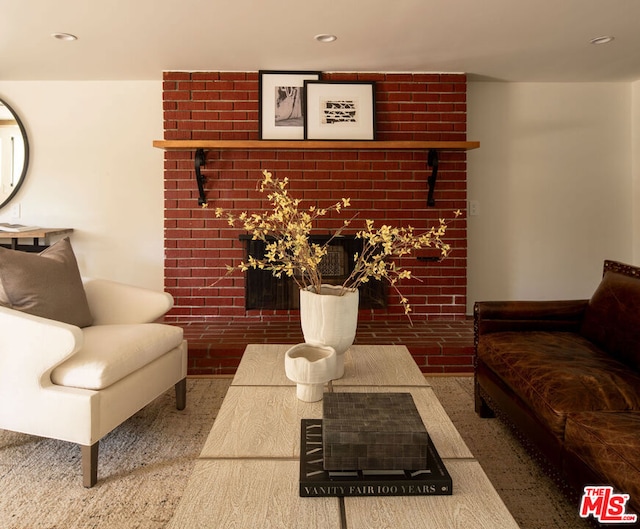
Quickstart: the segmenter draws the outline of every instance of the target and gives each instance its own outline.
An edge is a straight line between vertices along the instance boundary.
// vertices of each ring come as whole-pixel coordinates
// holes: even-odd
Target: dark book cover
[[[430,438],[428,442],[427,451],[428,455],[425,469],[409,471],[404,470],[390,471],[363,470],[353,471],[327,471],[323,467],[322,419],[301,419],[300,491],[300,497],[389,496],[418,495],[452,495],[452,480]]]

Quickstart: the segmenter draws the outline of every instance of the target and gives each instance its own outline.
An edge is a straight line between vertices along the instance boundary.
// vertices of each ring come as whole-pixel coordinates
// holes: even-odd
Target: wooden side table
[[[37,229],[19,232],[12,232],[0,231],[0,245],[16,250],[35,252],[39,252],[45,249],[49,244],[48,239],[52,236],[69,234],[73,232],[73,229],[67,228],[37,228]],[[20,239],[32,239],[32,244],[19,244]],[[4,244],[6,240],[9,244]]]

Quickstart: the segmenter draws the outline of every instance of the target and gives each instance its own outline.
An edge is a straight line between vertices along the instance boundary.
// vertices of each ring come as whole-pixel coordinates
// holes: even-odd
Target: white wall
[[[468,138],[482,142],[480,148],[468,154],[468,198],[480,202],[480,215],[469,218],[468,313],[477,299],[568,299],[589,297],[599,282],[603,259],[608,258],[639,264],[640,254],[633,252],[633,217],[631,135],[631,89],[629,84],[482,83],[469,84],[468,103]]]
[[[631,136],[633,188],[633,231],[632,235],[633,241],[633,258],[636,263],[640,262],[640,80],[632,84],[632,132]]]
[[[469,198],[480,201],[480,216],[469,217],[468,311],[477,299],[588,298],[599,281],[603,259],[612,258],[640,265],[640,183],[638,173],[640,165],[640,84],[472,83],[468,87],[469,139],[481,141],[480,149],[468,152]],[[27,180],[12,203],[21,203],[21,223],[76,229],[71,239],[83,273],[160,289],[163,285],[163,152],[150,146],[153,139],[162,139],[162,81],[88,82],[0,82],[0,94],[21,117],[29,135],[31,158]],[[0,210],[0,222],[12,221],[8,206]]]
[[[30,164],[25,182],[11,203],[0,210],[0,221],[51,227],[74,227],[71,239],[82,273],[91,276],[104,277],[158,289],[163,289],[163,152],[152,147],[152,139],[162,139],[162,85],[160,81],[90,82],[33,82],[0,82],[0,98],[5,99],[19,115],[27,131],[30,147]],[[21,205],[21,219],[10,217],[10,205],[17,203]]]

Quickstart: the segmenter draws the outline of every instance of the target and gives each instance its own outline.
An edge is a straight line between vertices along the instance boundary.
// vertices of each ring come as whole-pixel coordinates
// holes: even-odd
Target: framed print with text
[[[322,73],[313,71],[283,71],[261,70],[259,74],[259,121],[260,139],[273,140],[304,140],[304,107],[303,100],[304,82],[308,80],[319,80]]]
[[[305,117],[304,138],[311,140],[375,140],[375,82],[366,82],[305,80]]]

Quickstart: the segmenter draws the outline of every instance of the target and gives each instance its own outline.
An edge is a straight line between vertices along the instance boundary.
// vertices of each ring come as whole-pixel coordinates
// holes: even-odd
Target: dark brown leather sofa
[[[474,311],[476,355],[475,386],[475,408],[482,417],[498,415],[514,426],[522,438],[536,449],[544,461],[580,493],[585,485],[610,485],[618,492],[630,495],[628,506],[631,511],[640,512],[640,268],[612,261],[605,261],[602,281],[590,300],[544,301],[477,302]]]

